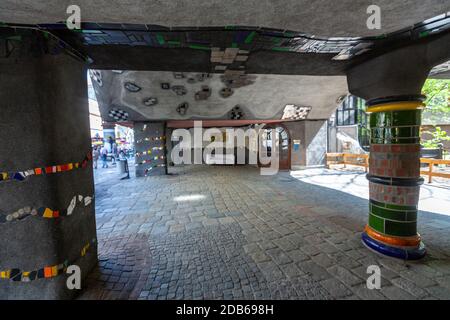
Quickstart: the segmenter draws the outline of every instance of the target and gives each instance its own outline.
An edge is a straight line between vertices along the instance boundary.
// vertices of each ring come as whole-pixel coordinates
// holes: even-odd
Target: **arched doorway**
[[[262,146],[267,148],[267,156],[271,157],[272,148],[277,146],[279,154],[279,170],[291,170],[291,144],[289,132],[287,128],[280,124],[264,126],[264,131],[262,135]],[[273,128],[278,136],[278,145],[276,145],[276,141],[272,135]]]

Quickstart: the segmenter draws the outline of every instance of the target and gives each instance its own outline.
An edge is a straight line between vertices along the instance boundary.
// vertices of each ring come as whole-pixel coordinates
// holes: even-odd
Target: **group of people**
[[[109,152],[108,148],[104,145],[103,144],[100,148],[99,146],[95,146],[94,145],[92,154],[93,154],[94,169],[97,169],[98,165],[98,160],[100,159],[102,163],[102,168],[108,168],[108,156],[110,156],[111,157],[112,165],[116,165],[116,159],[124,159],[126,158],[126,154],[124,150],[122,148],[119,152],[119,150],[116,143],[113,143],[111,147],[111,152]]]
[[[97,146],[94,146],[92,154],[93,155],[94,169],[97,169],[98,165],[98,160],[101,159],[102,163],[102,168],[108,168],[107,157],[108,159],[108,149],[103,145],[102,144],[101,148]],[[111,157],[114,158],[114,156]]]
[[[112,165],[116,165],[116,159],[123,160],[127,159],[127,154],[125,149],[118,147],[114,139],[110,136],[106,142],[100,146],[93,146],[93,150],[92,152],[94,165],[94,169],[97,169],[98,165],[98,160],[101,159],[102,163],[102,168],[108,168],[108,157],[112,158],[111,159]],[[109,143],[110,148],[105,147]]]

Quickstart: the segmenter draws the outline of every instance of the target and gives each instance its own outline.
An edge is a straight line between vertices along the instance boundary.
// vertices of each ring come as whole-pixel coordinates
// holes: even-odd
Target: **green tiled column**
[[[376,251],[393,257],[405,259],[419,259],[426,253],[417,231],[417,217],[420,186],[423,180],[420,176],[420,131],[422,103],[420,99],[403,101],[393,98],[369,102],[368,112],[370,112],[371,139],[370,170],[368,175],[370,195],[368,226],[363,234],[363,240],[366,245]]]

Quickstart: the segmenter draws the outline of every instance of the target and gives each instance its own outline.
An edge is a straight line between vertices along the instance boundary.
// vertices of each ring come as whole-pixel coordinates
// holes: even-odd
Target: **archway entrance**
[[[267,147],[267,156],[271,157],[272,148],[278,148],[279,156],[279,170],[291,170],[291,158],[290,137],[289,132],[287,128],[280,124],[271,125],[264,128],[264,132],[262,136],[263,141],[262,142],[263,147]],[[273,136],[273,128],[278,136],[278,144],[276,144],[276,140]],[[263,167],[264,165],[259,164]]]

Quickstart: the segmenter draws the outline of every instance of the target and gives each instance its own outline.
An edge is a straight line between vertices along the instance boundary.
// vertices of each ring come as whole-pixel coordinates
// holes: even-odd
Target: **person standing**
[[[109,136],[108,138],[108,142],[110,145],[110,149],[112,153],[113,149],[114,140],[112,136]]]
[[[117,144],[113,142],[111,151],[112,157],[111,155],[112,159],[112,163],[113,161],[112,165],[115,165],[116,163],[116,159],[118,156],[117,152],[118,152]]]
[[[99,156],[100,158],[100,153],[97,146],[94,146],[93,153],[93,159],[94,165],[94,169],[97,169],[98,162]]]
[[[107,156],[108,152],[107,148],[103,145],[102,149],[101,147],[100,153],[102,160],[102,168],[108,168],[107,160]]]

